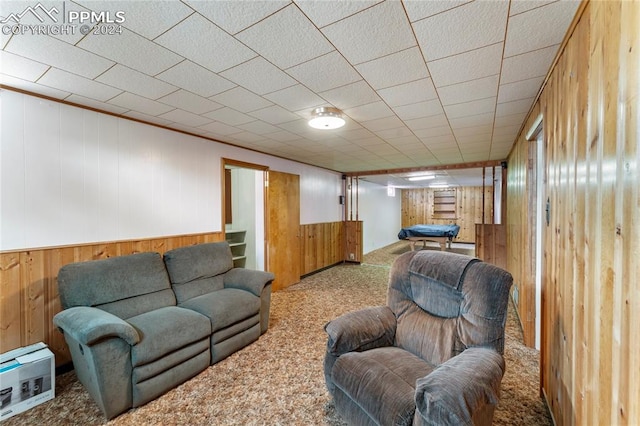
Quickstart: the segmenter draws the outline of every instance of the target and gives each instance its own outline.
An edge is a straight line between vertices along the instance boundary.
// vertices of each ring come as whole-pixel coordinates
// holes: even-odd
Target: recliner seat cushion
[[[426,376],[435,368],[408,351],[395,347],[385,347],[368,350],[364,352],[353,352],[342,355],[338,358],[333,367],[331,376],[337,388],[344,393],[372,418],[384,425],[408,425],[412,423],[416,409],[415,400],[415,387],[417,379]]]
[[[175,307],[165,307],[130,318],[128,322],[139,331],[142,337],[140,342],[131,348],[131,361],[134,368],[154,361],[195,342],[209,337],[211,333],[211,326],[208,318],[194,311],[174,306]]]
[[[190,299],[179,306],[192,310],[204,315],[210,319],[211,323],[211,331],[215,332],[237,323],[259,313],[261,303],[259,298],[246,291],[232,288],[228,288],[219,290]]]

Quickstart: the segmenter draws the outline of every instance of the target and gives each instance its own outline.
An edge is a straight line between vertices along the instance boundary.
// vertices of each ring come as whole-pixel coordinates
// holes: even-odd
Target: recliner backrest
[[[164,260],[176,298],[179,304],[192,298],[224,288],[223,279],[223,274],[233,268],[233,258],[228,241],[199,244],[175,249],[165,252]]]
[[[396,315],[397,321],[395,344],[419,356],[435,366],[442,363],[471,346],[490,346],[502,353],[504,345],[504,326],[511,276],[505,271],[471,257],[448,252],[425,251],[406,253],[398,257],[391,270],[388,297],[388,305]]]
[[[176,305],[176,301],[162,258],[159,253],[148,252],[97,260],[67,264],[60,269],[58,275],[58,290],[63,309],[79,306],[85,306],[96,307],[111,313],[121,318],[125,319],[166,306]]]

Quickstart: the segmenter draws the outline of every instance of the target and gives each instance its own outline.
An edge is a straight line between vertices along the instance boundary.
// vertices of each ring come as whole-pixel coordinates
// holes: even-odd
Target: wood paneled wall
[[[493,200],[491,187],[484,187],[484,222],[483,218],[483,208],[482,204],[483,192],[483,187],[461,187],[455,188],[457,201],[456,203],[457,219],[433,219],[434,193],[434,188],[402,189],[401,209],[402,208],[401,226],[405,227],[420,224],[457,224],[461,227],[456,241],[463,242],[475,242],[475,223],[493,223]]]
[[[100,259],[129,254],[152,251],[163,253],[171,249],[201,243],[223,241],[223,233],[206,233],[130,241],[112,242],[5,252],[0,252],[0,352],[5,352],[12,349],[41,341],[47,343],[56,356],[56,366],[70,362],[70,355],[63,336],[54,326],[52,320],[53,316],[61,310],[57,288],[57,276],[59,268],[68,263]]]
[[[543,116],[547,181],[543,188],[550,201],[550,224],[544,227],[542,309],[541,386],[555,420],[558,425],[586,424],[635,425],[640,423],[640,209],[640,107],[640,1],[594,1],[587,4],[541,94],[538,107]],[[509,158],[508,229],[509,270],[520,278],[529,272],[527,245],[529,216],[534,210],[525,201],[526,174],[529,143],[521,137]],[[534,111],[529,118],[529,125],[538,112]]]
[[[300,236],[301,234],[301,274],[305,275],[338,263],[344,260],[345,247],[344,240],[344,227],[343,222],[332,222],[301,225]]]
[[[505,269],[507,268],[506,253],[506,226],[502,224],[476,224],[476,235],[475,256],[488,263],[490,263]]]

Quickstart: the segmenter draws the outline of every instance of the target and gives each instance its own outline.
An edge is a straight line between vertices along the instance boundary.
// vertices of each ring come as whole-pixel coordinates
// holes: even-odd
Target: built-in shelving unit
[[[246,230],[225,230],[226,240],[229,244],[232,252],[233,258],[234,267],[245,267],[246,261],[246,257],[245,252],[246,248],[246,244],[245,240],[246,236]]]

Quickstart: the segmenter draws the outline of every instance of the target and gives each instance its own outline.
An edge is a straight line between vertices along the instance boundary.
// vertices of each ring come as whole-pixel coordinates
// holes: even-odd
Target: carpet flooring
[[[189,425],[317,425],[340,426],[346,425],[335,411],[324,384],[323,365],[326,337],[323,328],[325,323],[341,314],[364,307],[382,305],[385,301],[389,267],[398,254],[408,250],[407,242],[399,242],[365,255],[363,264],[339,265],[304,278],[300,283],[272,295],[270,328],[259,340],[146,405],[129,411],[107,423],[72,371],[56,377],[56,398],[3,422],[3,426],[26,425]],[[502,384],[501,400],[494,416],[494,425],[552,425],[551,419],[538,391],[538,352],[523,345],[521,329],[510,304],[506,335],[505,356],[507,368]],[[456,248],[457,252],[465,252],[465,248]]]

